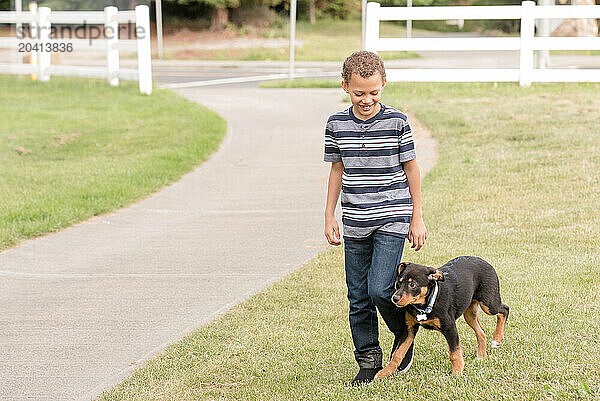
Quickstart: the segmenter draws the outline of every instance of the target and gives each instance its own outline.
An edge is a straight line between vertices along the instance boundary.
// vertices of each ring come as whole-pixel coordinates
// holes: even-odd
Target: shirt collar
[[[366,120],[358,119],[360,118],[356,117],[353,111],[353,106],[352,104],[349,108],[349,113],[353,120],[358,123],[361,124],[368,124],[376,120],[383,115],[383,113],[386,107],[383,103],[379,102],[379,103],[381,107],[379,112],[375,115]]]

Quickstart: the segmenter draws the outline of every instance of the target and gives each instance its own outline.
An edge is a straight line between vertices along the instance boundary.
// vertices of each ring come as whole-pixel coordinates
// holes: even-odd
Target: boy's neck
[[[352,107],[354,116],[363,121],[365,121],[371,118],[376,115],[378,114],[381,109],[381,105],[378,101],[377,103],[372,114],[364,119],[358,112],[359,107],[358,107],[354,105]]]

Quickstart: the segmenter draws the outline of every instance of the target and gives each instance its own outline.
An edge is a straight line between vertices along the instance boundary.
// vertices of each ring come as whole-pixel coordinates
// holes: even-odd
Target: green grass
[[[424,214],[429,233],[428,243],[418,254],[406,247],[404,260],[438,266],[459,255],[479,255],[493,264],[499,273],[503,301],[511,307],[505,341],[500,349],[489,350],[488,359],[477,362],[475,335],[461,318],[458,323],[466,367],[462,377],[452,377],[445,341],[440,333],[421,330],[416,341],[415,363],[408,373],[361,388],[345,388],[345,384],[356,372],[348,323],[342,248],[331,248],[290,275],[171,346],[136,372],[119,386],[105,393],[101,400],[497,400],[597,400],[600,396],[600,212],[600,136],[600,85],[580,84],[537,85],[524,89],[515,84],[400,84],[386,86],[383,101],[414,112],[431,130],[441,146],[439,163],[425,178],[423,188]],[[386,356],[391,345],[391,336],[381,323],[381,340]],[[482,322],[490,340],[495,321],[486,316]]]
[[[49,82],[34,82],[26,76],[22,78],[0,75],[0,119],[2,123],[0,130],[0,195],[0,250],[6,249],[24,240],[58,230],[89,218],[127,205],[145,197],[177,179],[215,151],[224,135],[226,123],[214,113],[170,91],[154,90],[151,96],[140,95],[137,83],[124,82],[118,87],[110,87],[105,81],[52,77]]]
[[[323,19],[312,25],[306,21],[298,21],[297,26],[296,39],[304,42],[303,46],[297,46],[295,50],[295,59],[299,61],[338,61],[343,60],[354,51],[361,49],[361,20],[329,20]],[[285,47],[273,48],[260,47],[247,49],[241,48],[220,49],[212,50],[188,49],[170,53],[168,49],[165,50],[166,58],[189,58],[223,60],[289,60],[289,47],[286,43]],[[382,36],[406,36],[405,28],[392,24],[382,24],[381,29]],[[394,52],[378,52],[384,60],[411,58],[421,57],[416,53],[398,51]],[[285,26],[279,33],[273,36],[287,37],[289,27]]]
[[[592,55],[600,55],[600,50],[552,50],[551,52],[550,50],[550,55],[579,55],[579,56],[583,55],[587,56]]]

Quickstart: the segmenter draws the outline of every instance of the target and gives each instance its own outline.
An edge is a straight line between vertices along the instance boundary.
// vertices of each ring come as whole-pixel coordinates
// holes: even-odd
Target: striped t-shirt
[[[381,109],[375,116],[363,121],[355,116],[351,106],[347,109],[331,115],[328,119],[325,131],[325,141],[324,162],[343,162],[342,189],[341,197],[343,232],[344,238],[366,238],[376,231],[406,238],[412,215],[412,201],[409,190],[408,182],[401,163],[416,158],[411,130],[406,115],[395,108],[381,104]]]

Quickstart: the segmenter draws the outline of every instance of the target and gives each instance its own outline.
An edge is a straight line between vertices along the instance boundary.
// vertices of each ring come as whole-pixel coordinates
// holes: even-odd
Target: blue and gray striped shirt
[[[351,105],[348,109],[332,114],[328,119],[325,131],[325,141],[324,162],[343,162],[341,205],[342,209],[343,236],[350,238],[365,238],[377,231],[401,237],[407,236],[412,214],[412,202],[407,179],[402,166],[403,162],[416,158],[412,133],[405,114],[394,108],[380,103],[381,109],[376,115],[366,120],[361,120],[354,115]]]

